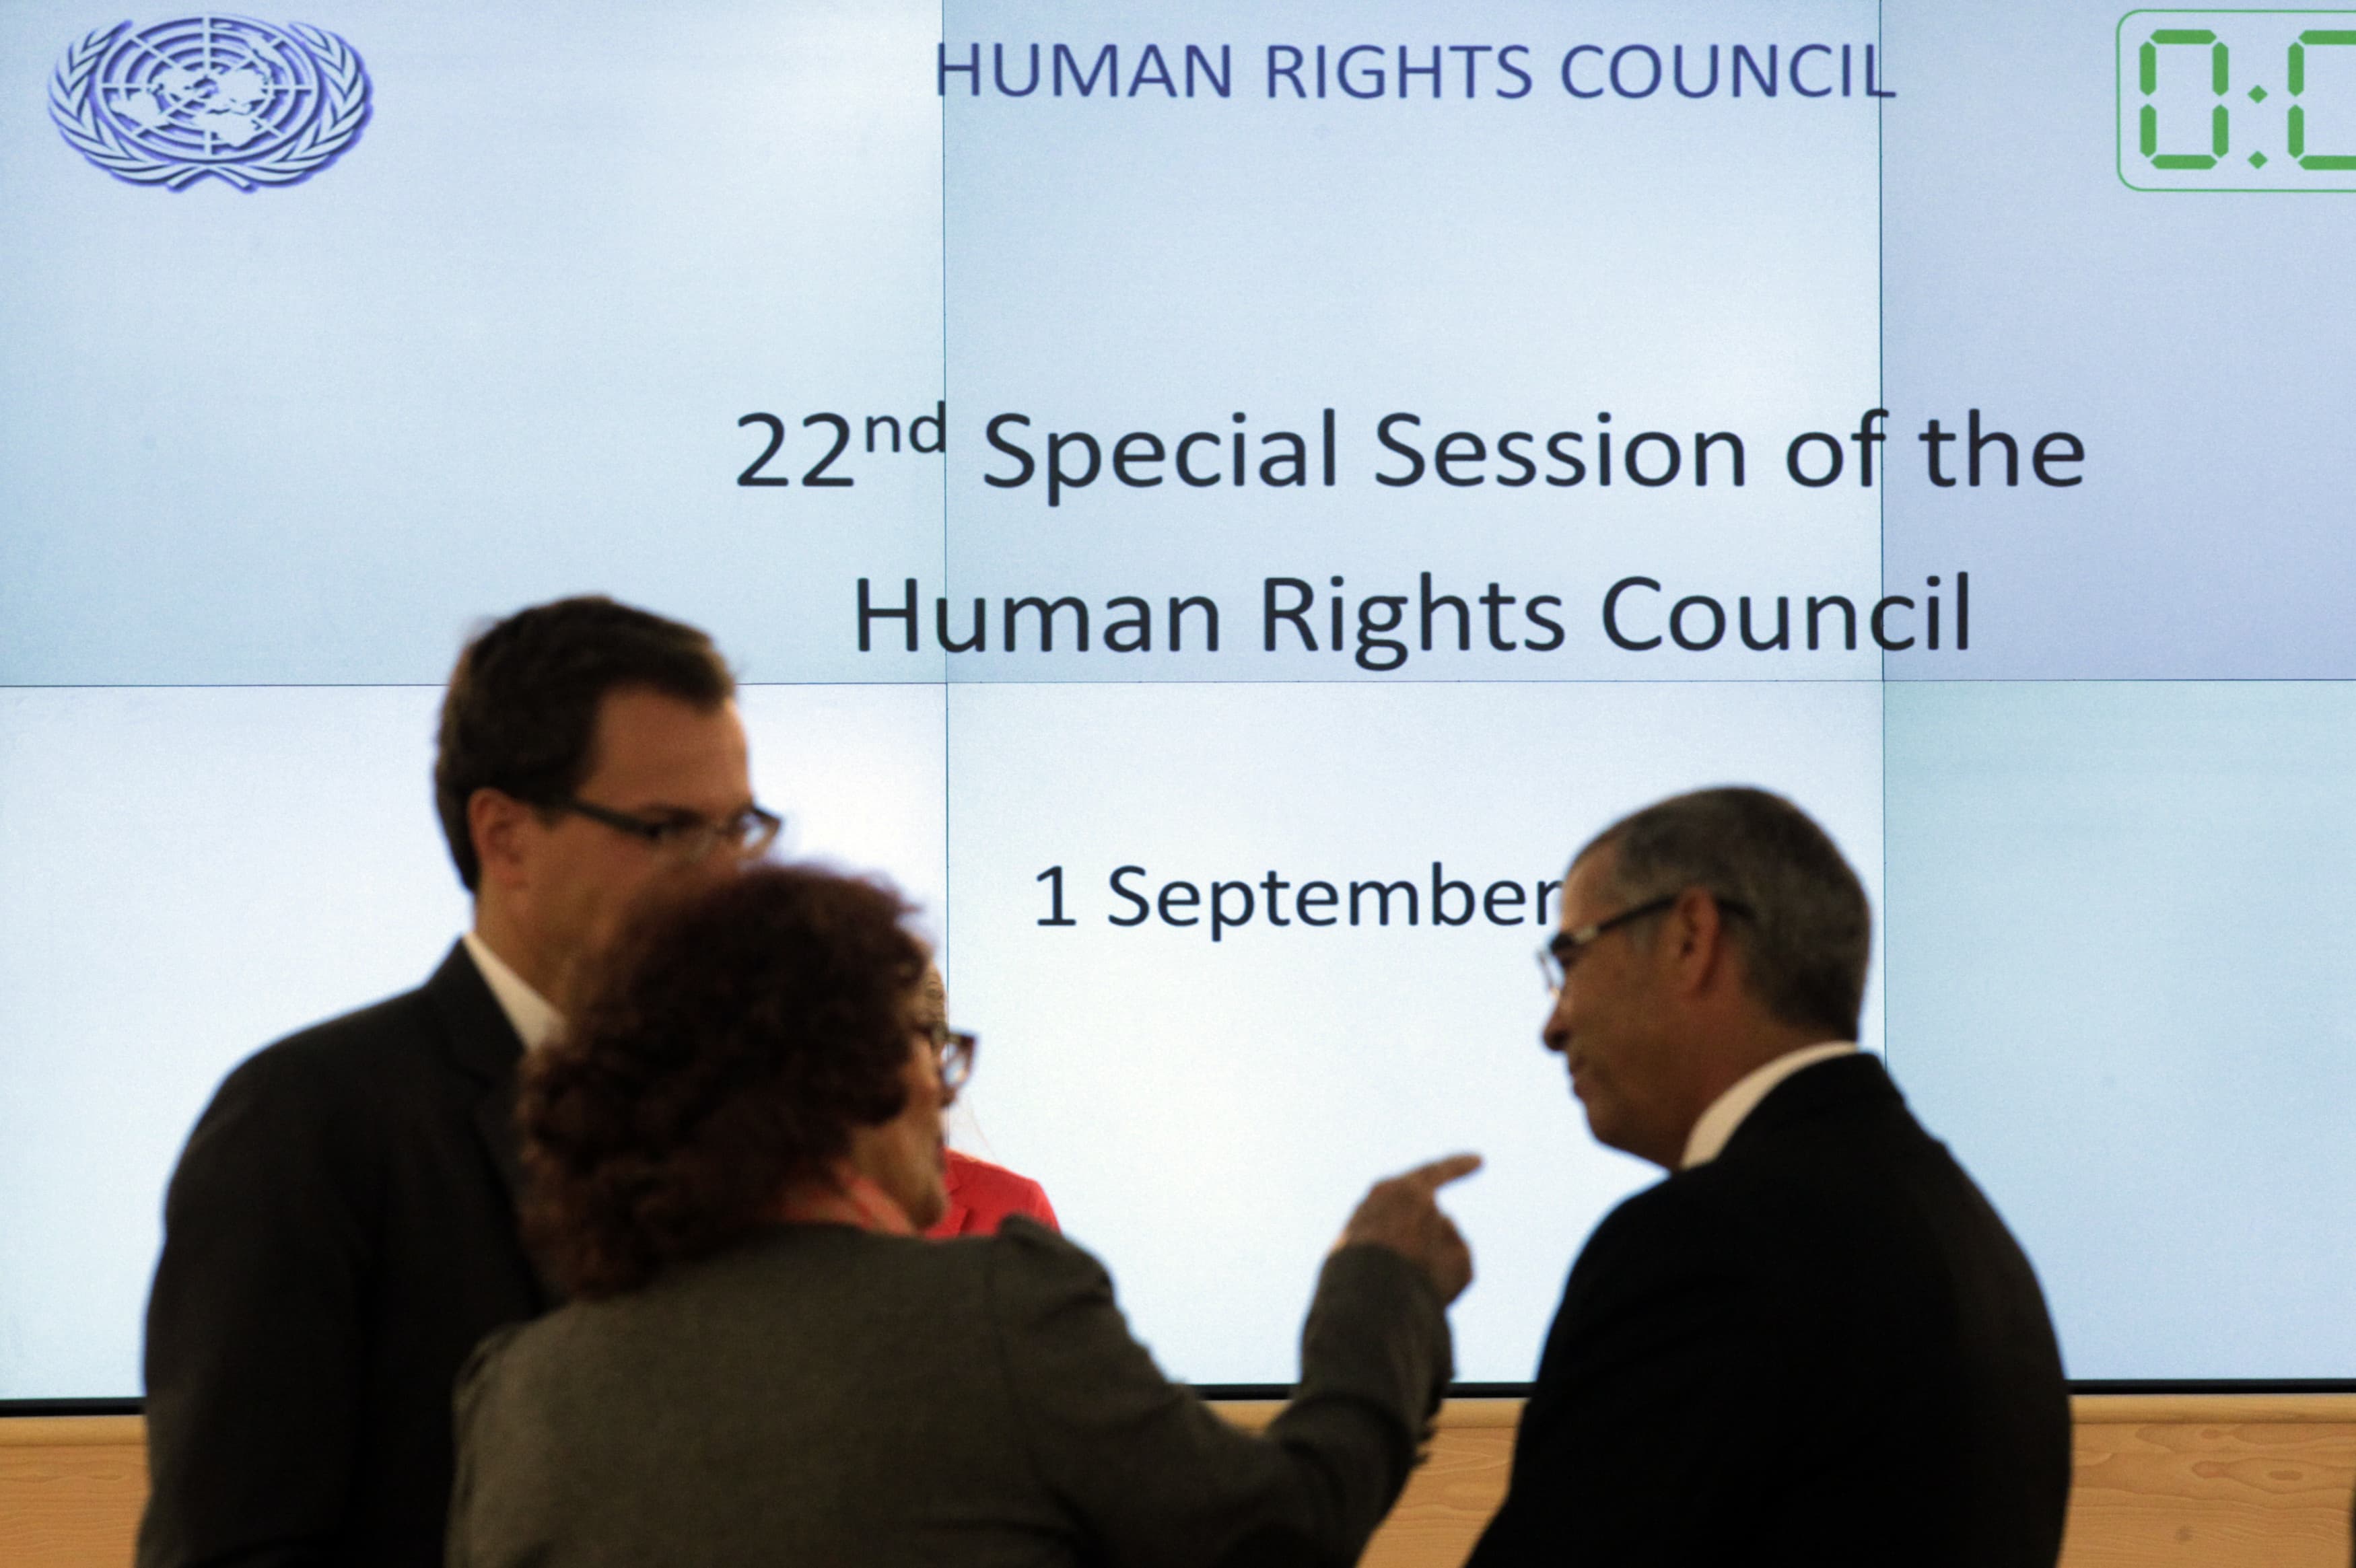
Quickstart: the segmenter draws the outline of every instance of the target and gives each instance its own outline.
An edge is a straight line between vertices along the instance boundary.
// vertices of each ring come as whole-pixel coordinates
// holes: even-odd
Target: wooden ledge
[[[2073,1423],[2078,1425],[2244,1424],[2356,1424],[2356,1394],[2276,1394],[2173,1395],[2110,1394],[2076,1396],[2072,1401]],[[1514,1427],[1518,1422],[1523,1402],[1517,1399],[1487,1398],[1446,1400],[1434,1420],[1439,1430]],[[1253,1431],[1264,1426],[1284,1407],[1281,1401],[1217,1401],[1214,1406],[1232,1423]]]
[[[2356,1424],[2356,1394],[2242,1395],[2083,1395],[2072,1399],[2074,1423],[2079,1425],[2147,1424]]]
[[[135,1415],[115,1416],[24,1417],[0,1418],[0,1447],[71,1447],[117,1445],[145,1447],[145,1419]]]
[[[2081,1425],[2155,1424],[2356,1424],[2356,1394],[2243,1395],[2104,1395],[2079,1396],[2072,1401],[2074,1421]],[[144,1421],[138,1415],[0,1418],[0,1446],[136,1445],[145,1443]],[[1434,1420],[1437,1429],[1512,1428],[1519,1420],[1522,1400],[1483,1398],[1446,1400]],[[1266,1425],[1284,1406],[1280,1400],[1215,1402],[1215,1409],[1236,1424],[1254,1431]]]
[[[2356,1424],[2356,1393],[2083,1393],[2071,1400],[2071,1422],[2079,1426],[2280,1426],[2284,1424]],[[1454,1399],[1444,1401],[1431,1424],[1441,1433],[1489,1426],[1512,1426],[1522,1420],[1521,1399]],[[1225,1399],[1213,1403],[1219,1414],[1253,1433],[1276,1418],[1285,1403],[1281,1399]]]
[[[1524,1402],[1518,1399],[1479,1398],[1445,1400],[1434,1419],[1435,1429],[1512,1428],[1517,1424]],[[1211,1406],[1231,1424],[1248,1430],[1258,1430],[1266,1426],[1285,1406],[1285,1402],[1273,1400],[1213,1401]]]

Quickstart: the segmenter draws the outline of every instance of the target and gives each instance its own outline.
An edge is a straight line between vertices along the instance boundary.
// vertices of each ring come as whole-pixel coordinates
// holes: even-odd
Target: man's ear
[[[479,882],[510,888],[519,884],[525,874],[524,837],[537,821],[533,808],[496,789],[486,787],[475,790],[467,800],[466,813],[469,834],[480,869]]]
[[[1730,971],[1734,959],[1721,909],[1713,896],[1700,888],[1686,889],[1669,912],[1667,937],[1674,944],[1680,976],[1688,989],[1700,992]]]

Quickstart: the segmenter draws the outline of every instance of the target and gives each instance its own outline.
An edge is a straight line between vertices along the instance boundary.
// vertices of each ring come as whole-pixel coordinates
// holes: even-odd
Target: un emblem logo
[[[277,27],[234,16],[207,15],[159,24],[134,33],[130,21],[91,33],[69,49],[50,80],[51,115],[66,140],[96,165],[128,182],[182,189],[209,174],[244,190],[300,181],[329,164],[357,139],[369,114],[369,82],[356,51],[338,36],[298,23]]]

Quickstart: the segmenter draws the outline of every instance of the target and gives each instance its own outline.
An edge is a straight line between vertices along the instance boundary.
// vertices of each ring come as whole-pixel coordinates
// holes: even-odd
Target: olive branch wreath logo
[[[340,37],[306,24],[288,23],[284,29],[312,59],[319,70],[321,101],[295,137],[267,154],[234,162],[197,164],[156,156],[127,141],[98,107],[94,87],[100,69],[131,24],[127,19],[110,28],[94,30],[69,48],[52,76],[49,91],[50,114],[66,140],[92,163],[128,182],[182,189],[207,174],[216,175],[241,190],[299,182],[333,160],[357,139],[369,115],[369,82],[357,52]]]

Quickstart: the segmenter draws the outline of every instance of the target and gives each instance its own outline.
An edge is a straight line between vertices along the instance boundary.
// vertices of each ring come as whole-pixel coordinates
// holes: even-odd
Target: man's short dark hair
[[[524,803],[546,805],[575,792],[591,770],[597,713],[606,693],[624,688],[645,688],[702,709],[715,709],[734,694],[734,679],[707,635],[693,627],[599,596],[581,596],[528,608],[491,625],[470,641],[459,656],[443,703],[434,777],[436,809],[461,880],[470,892],[477,891],[480,869],[467,820],[468,801],[477,789],[493,788]]]
[[[1603,830],[1574,857],[1574,865],[1604,848],[1613,850],[1612,890],[1630,905],[1697,887],[1750,912],[1729,920],[1726,926],[1744,958],[1750,988],[1774,1019],[1790,1026],[1823,1030],[1827,1038],[1856,1040],[1870,951],[1871,914],[1861,883],[1825,831],[1789,800],[1756,788],[1721,787],[1676,796],[1639,810]]]

